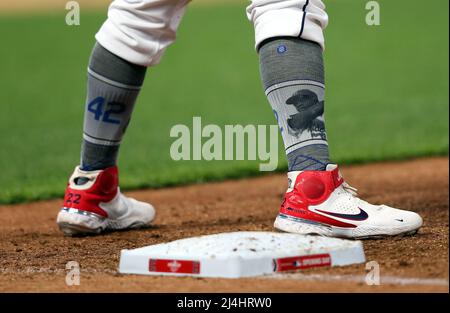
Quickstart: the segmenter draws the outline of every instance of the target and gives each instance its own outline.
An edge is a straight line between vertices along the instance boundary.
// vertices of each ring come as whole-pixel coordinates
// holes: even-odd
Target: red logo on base
[[[278,272],[298,270],[299,269],[305,269],[314,267],[318,267],[331,266],[331,258],[329,254],[319,254],[315,255],[311,255],[274,259],[274,271]]]
[[[169,273],[192,274],[200,274],[200,262],[196,261],[188,260],[181,260],[159,259],[149,259],[149,271],[152,272]]]

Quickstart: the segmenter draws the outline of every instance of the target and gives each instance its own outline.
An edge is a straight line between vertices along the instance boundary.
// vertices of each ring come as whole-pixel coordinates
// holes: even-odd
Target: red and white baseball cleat
[[[329,164],[326,171],[297,171],[288,173],[289,186],[282,203],[281,208],[274,224],[275,228],[286,232],[302,234],[316,234],[333,237],[356,238],[366,238],[379,237],[403,234],[414,234],[423,224],[422,218],[416,213],[397,209],[382,205],[373,205],[358,198],[355,189],[348,185],[340,174],[337,165]]]
[[[118,185],[118,168],[115,166],[103,170],[93,171],[82,171],[78,166],[70,178],[67,187],[63,206],[57,217],[57,223],[60,229],[67,235],[74,235],[97,234],[105,230],[118,230],[139,228],[145,226],[153,220],[155,216],[155,211],[152,205],[126,197],[120,192]]]

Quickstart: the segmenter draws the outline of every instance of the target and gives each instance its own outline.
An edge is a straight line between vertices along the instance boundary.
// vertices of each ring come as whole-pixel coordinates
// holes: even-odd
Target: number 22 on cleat
[[[125,106],[123,103],[112,101],[108,102],[106,106],[107,110],[105,110],[105,98],[101,97],[97,97],[88,104],[87,110],[94,114],[95,120],[113,124],[120,124],[121,122],[120,120],[111,118],[111,114],[122,114],[125,110]]]
[[[78,204],[80,203],[81,195],[79,194],[68,193],[66,200],[67,205],[68,204],[73,204],[71,203]]]

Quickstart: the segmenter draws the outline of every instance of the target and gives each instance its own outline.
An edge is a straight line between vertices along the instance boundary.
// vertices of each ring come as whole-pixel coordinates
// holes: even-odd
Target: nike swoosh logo
[[[359,207],[360,212],[357,214],[342,214],[338,213],[330,212],[319,210],[317,209],[316,211],[329,215],[336,217],[350,220],[359,221],[365,220],[368,218],[368,214],[363,210],[360,208]]]

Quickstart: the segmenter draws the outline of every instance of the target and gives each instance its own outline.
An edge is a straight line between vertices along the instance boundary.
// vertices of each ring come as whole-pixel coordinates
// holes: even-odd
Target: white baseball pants
[[[105,48],[116,55],[132,63],[144,66],[156,65],[160,60],[168,46],[175,41],[177,29],[179,25],[190,0],[116,0],[111,3],[108,13],[108,18],[96,35],[97,41]],[[283,36],[296,37],[316,42],[324,47],[323,29],[327,26],[328,17],[325,11],[325,6],[321,0],[252,0],[246,11],[248,19],[254,23],[256,47],[266,39]]]

